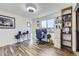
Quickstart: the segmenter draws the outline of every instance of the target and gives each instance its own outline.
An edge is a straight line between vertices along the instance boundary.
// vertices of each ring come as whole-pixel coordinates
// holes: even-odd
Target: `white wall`
[[[75,51],[76,51],[76,9],[75,11],[76,7],[77,4],[73,4],[73,8],[72,19],[72,50]]]
[[[76,13],[74,11],[72,15],[73,16],[72,19],[72,47],[73,51],[76,51]]]
[[[0,47],[3,46],[10,44],[16,43],[16,40],[14,36],[19,32],[17,31],[23,31],[24,32],[28,30],[29,30],[31,29],[27,27],[27,21],[29,21],[29,20],[23,17],[13,14],[7,12],[1,11],[0,10],[0,15],[10,16],[15,18],[15,29],[0,29]],[[27,38],[24,39],[27,40]]]

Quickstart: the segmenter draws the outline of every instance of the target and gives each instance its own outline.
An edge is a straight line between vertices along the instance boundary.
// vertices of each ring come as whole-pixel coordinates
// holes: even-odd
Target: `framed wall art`
[[[15,18],[13,17],[8,16],[0,15],[0,29],[14,29],[15,27]]]

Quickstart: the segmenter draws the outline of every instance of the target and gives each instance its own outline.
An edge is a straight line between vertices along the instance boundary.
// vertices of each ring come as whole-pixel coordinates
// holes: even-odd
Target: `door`
[[[79,7],[76,12],[76,30],[77,28],[76,33],[76,37],[77,35],[76,39],[77,37],[76,43],[77,41],[76,46],[77,51],[79,51]]]

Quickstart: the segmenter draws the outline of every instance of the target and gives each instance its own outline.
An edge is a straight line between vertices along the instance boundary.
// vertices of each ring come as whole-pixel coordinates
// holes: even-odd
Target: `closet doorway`
[[[76,11],[76,50],[79,51],[79,7]]]

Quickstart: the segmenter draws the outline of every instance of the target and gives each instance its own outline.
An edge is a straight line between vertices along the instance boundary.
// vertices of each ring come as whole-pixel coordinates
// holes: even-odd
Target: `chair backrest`
[[[51,37],[51,35],[49,34],[47,34],[47,39],[50,39]]]

